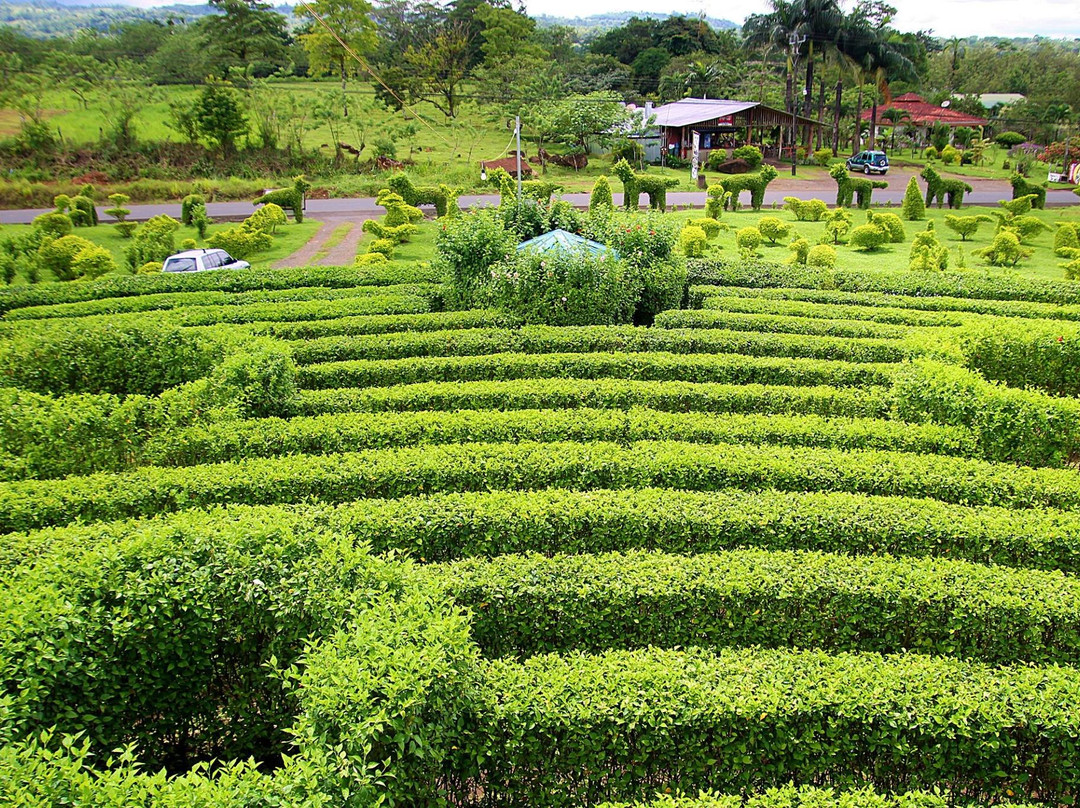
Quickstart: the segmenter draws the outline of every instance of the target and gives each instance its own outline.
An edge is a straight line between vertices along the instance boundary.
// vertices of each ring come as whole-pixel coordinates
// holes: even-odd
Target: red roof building
[[[899,125],[919,127],[930,127],[942,122],[950,127],[975,127],[987,125],[988,121],[982,118],[945,107],[925,102],[922,97],[914,93],[906,93],[892,99],[890,104],[878,107],[878,126],[892,126],[888,121],[883,122],[882,115],[887,109],[896,109],[907,114],[908,120]],[[864,109],[860,120],[867,121],[871,120],[872,109]]]

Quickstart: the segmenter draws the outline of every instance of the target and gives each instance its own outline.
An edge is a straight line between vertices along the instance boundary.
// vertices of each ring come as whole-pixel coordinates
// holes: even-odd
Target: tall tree
[[[404,53],[404,62],[415,83],[416,91],[448,117],[454,118],[460,102],[460,87],[468,72],[470,48],[466,27],[450,21],[435,38],[417,48],[411,47]]]
[[[286,20],[268,4],[254,0],[209,0],[210,5],[222,13],[205,16],[199,24],[205,36],[204,46],[212,69],[223,78],[227,78],[231,70],[239,67],[243,72],[254,62],[257,75],[267,75],[285,64],[289,38]]]
[[[372,18],[373,6],[366,0],[310,0],[307,6],[300,6],[297,12],[313,17],[317,15],[326,25],[316,19],[307,33],[301,34],[300,39],[309,57],[311,74],[320,74],[333,71],[340,77],[343,117],[348,118],[347,79],[363,71],[363,65],[354,57],[353,53],[364,59],[374,51],[377,42],[376,27]]]

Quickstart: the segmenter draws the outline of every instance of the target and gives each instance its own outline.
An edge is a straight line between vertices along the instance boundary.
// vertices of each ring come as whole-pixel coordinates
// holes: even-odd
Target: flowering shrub
[[[454,308],[467,308],[473,306],[491,279],[489,269],[497,263],[510,260],[518,240],[516,232],[506,227],[499,209],[485,209],[445,221],[436,235],[437,261],[445,270],[450,280],[446,301]]]
[[[490,305],[505,308],[520,315],[525,322],[558,325],[612,324],[629,322],[634,312],[637,295],[636,285],[625,264],[609,255],[594,255],[581,251],[555,251],[539,252],[525,250],[490,268],[487,301]]]

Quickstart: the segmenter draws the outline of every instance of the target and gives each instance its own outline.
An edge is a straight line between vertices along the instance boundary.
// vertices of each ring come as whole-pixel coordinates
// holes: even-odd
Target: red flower
[[[1058,344],[1063,343],[1064,339],[1063,336],[1059,336],[1057,339]]]

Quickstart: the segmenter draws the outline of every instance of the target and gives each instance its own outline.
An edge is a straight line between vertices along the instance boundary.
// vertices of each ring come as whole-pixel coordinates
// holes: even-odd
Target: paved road
[[[372,198],[342,198],[307,201],[306,215],[315,219],[328,215],[338,218],[350,216],[358,220],[380,216],[385,212]],[[781,203],[784,196],[796,196],[806,199],[818,197],[832,204],[835,197],[835,184],[803,183],[796,187],[788,180],[774,183],[777,187],[766,192],[764,204]],[[974,181],[975,190],[964,198],[967,204],[996,206],[998,200],[1011,197],[1011,187],[1003,181]],[[209,216],[219,220],[240,220],[250,215],[254,209],[250,201],[211,203],[207,205]],[[180,203],[133,205],[129,219],[142,221],[161,213],[179,217]],[[890,188],[874,192],[874,203],[890,202],[898,206],[903,198],[907,177],[889,177]],[[52,209],[0,210],[0,224],[28,224],[35,217]],[[704,207],[705,192],[693,192],[673,192],[668,194],[668,205]],[[1078,197],[1069,190],[1048,191],[1047,204],[1053,206],[1066,206],[1078,204]],[[464,209],[476,205],[493,205],[499,202],[498,195],[469,195],[460,197],[459,203]],[[588,207],[589,193],[569,193],[562,197],[578,207]],[[98,208],[99,215],[103,221],[111,221],[102,208]],[[614,199],[617,206],[622,204],[622,193],[615,193]],[[748,202],[748,193],[743,193],[743,202]]]

